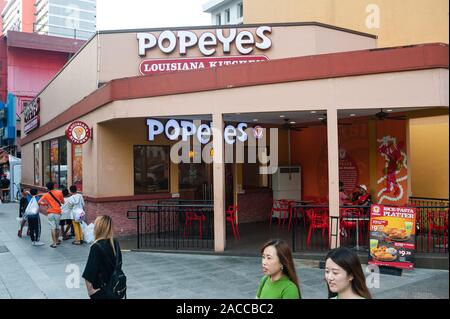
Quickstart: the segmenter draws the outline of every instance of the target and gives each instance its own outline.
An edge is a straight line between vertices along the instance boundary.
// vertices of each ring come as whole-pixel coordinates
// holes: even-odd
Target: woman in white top
[[[75,245],[80,245],[82,242],[82,235],[81,224],[80,226],[81,221],[77,221],[76,217],[77,212],[81,211],[84,212],[85,210],[84,206],[85,206],[84,200],[82,195],[78,193],[77,194],[77,189],[75,185],[70,186],[70,193],[72,194],[67,200],[68,206],[71,211],[72,217],[72,221],[74,229],[75,235],[75,241],[72,243]]]

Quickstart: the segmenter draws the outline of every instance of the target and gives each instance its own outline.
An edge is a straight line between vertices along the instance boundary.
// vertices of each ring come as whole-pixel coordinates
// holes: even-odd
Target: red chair
[[[281,200],[274,200],[272,209],[271,210],[269,218],[269,224],[271,228],[272,218],[274,213],[277,213],[278,217],[278,228],[280,225],[281,219],[283,219],[283,226],[284,224],[285,219],[289,218],[289,206],[290,208],[289,201],[288,201],[284,199],[279,199]]]
[[[314,209],[308,209],[306,213],[307,213],[307,217],[310,222],[309,230],[308,232],[306,245],[308,249],[310,246],[311,236],[313,232],[313,231],[317,229],[322,230],[322,238],[324,241],[325,237],[325,232],[329,232],[329,218],[328,214],[324,211],[317,211]],[[329,244],[329,237],[328,239],[328,246]]]
[[[200,239],[202,239],[203,227],[203,222],[206,221],[206,216],[201,213],[193,212],[189,212],[188,210],[185,215],[185,222],[184,237],[186,237],[186,229],[189,236],[190,232],[190,229],[192,225],[192,222],[199,222],[199,229]]]
[[[446,248],[448,232],[448,217],[449,211],[448,209],[445,211],[435,212],[429,211],[427,212],[428,228],[427,240],[428,244],[429,251],[431,247],[431,235],[433,231],[443,235],[443,243],[444,251]]]
[[[240,233],[237,221],[237,217],[236,214],[238,210],[238,206],[236,205],[230,205],[228,209],[228,210],[225,211],[226,215],[226,222],[230,222],[232,227],[233,233],[235,239],[240,239]]]

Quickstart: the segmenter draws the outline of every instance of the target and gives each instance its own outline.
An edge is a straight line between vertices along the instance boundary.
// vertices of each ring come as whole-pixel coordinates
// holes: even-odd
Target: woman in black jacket
[[[108,285],[109,285],[114,272],[119,270],[121,273],[122,257],[119,242],[113,238],[113,228],[111,216],[104,215],[96,217],[94,231],[95,240],[91,247],[87,263],[84,272],[82,276],[85,280],[88,294],[91,299],[105,299],[112,298],[111,293],[108,289]]]

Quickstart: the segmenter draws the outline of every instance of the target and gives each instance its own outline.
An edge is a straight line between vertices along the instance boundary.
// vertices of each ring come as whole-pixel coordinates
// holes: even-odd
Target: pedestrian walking
[[[84,200],[82,195],[77,192],[77,187],[73,184],[70,189],[71,196],[67,200],[67,209],[71,210],[72,224],[74,229],[75,237],[74,245],[82,245],[82,237],[83,235],[81,227],[82,218],[79,218],[80,214],[84,216],[85,212],[85,205]]]
[[[49,247],[55,248],[61,243],[59,240],[60,225],[61,211],[61,207],[64,202],[64,199],[61,191],[54,189],[54,183],[49,181],[46,185],[48,192],[44,194],[38,202],[39,205],[47,207],[47,214],[48,220],[51,230],[52,239],[53,243]]]
[[[287,243],[281,239],[276,239],[268,242],[261,247],[262,261],[262,266],[264,275],[261,280],[257,292],[257,299],[301,299],[300,287],[293,260],[291,251]]]
[[[122,257],[119,242],[113,238],[113,224],[110,216],[105,215],[96,217],[94,231],[95,240],[90,249],[87,263],[82,276],[85,280],[88,294],[91,299],[120,299],[126,297],[126,278],[122,271]]]
[[[17,235],[20,239],[22,236],[23,229],[27,221],[27,219],[25,215],[25,210],[31,198],[30,194],[24,189],[21,189],[21,197],[19,203],[19,218],[20,222],[19,229]],[[29,227],[27,233],[29,234]]]
[[[30,190],[30,199],[28,204],[25,210],[24,215],[28,222],[28,226],[30,233],[30,238],[33,246],[41,246],[45,244],[40,241],[41,228],[40,218],[38,200],[39,202],[38,190],[34,188]]]
[[[340,247],[330,251],[327,255],[325,261],[325,278],[328,289],[328,295],[330,299],[372,299],[371,295],[367,287],[365,278],[359,258],[355,252],[345,247]]]

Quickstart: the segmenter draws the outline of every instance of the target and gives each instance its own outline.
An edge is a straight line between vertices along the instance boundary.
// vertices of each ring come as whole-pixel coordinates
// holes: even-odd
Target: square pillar
[[[214,210],[214,248],[216,252],[221,252],[225,250],[226,241],[225,214],[225,175],[224,152],[224,138],[223,134],[224,130],[224,125],[222,113],[213,114],[212,128],[213,134],[213,168]]]
[[[330,224],[329,228],[330,242],[330,248],[334,248],[339,247],[340,243],[339,236],[340,229],[339,228],[339,219],[333,219],[330,217],[339,217],[339,160],[338,129],[338,124],[337,109],[327,109],[327,136],[328,158],[328,166],[329,204]]]

